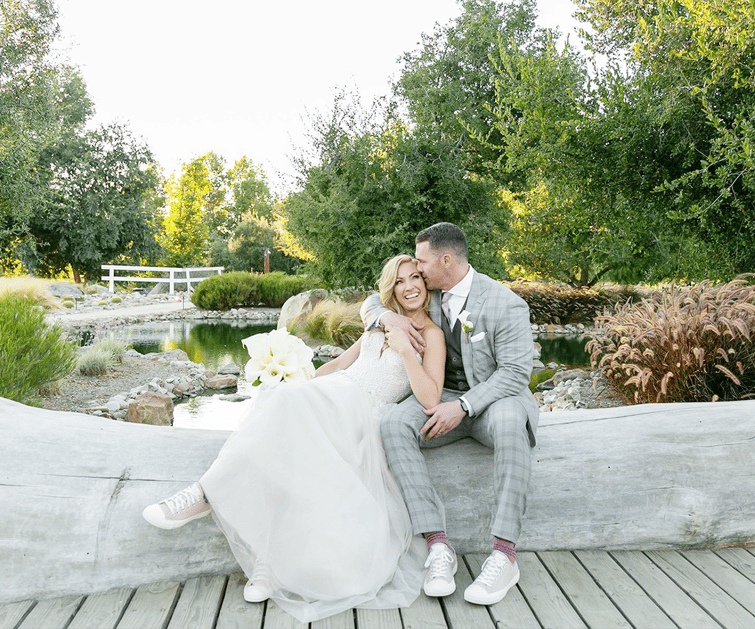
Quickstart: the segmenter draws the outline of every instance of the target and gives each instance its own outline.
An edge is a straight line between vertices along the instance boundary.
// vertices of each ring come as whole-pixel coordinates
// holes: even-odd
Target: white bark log
[[[84,415],[31,408],[0,398],[0,602],[93,592],[165,579],[184,579],[205,573],[237,571],[238,567],[210,517],[171,532],[150,527],[140,516],[144,506],[172,494],[199,478],[212,462],[229,433],[130,424]],[[710,547],[755,543],[755,401],[707,404],[652,405],[545,414],[541,418],[520,550],[582,549],[641,549]],[[492,451],[468,440],[427,452],[428,465],[447,508],[448,534],[459,552],[487,552],[490,545]]]

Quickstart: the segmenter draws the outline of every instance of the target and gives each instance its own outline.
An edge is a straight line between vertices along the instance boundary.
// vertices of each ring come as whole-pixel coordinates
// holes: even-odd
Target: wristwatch
[[[466,402],[463,398],[459,398],[458,400],[460,403],[462,409],[468,416],[469,412],[469,408]]]

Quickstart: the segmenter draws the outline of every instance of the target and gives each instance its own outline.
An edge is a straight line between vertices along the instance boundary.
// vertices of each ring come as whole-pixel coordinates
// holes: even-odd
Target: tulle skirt
[[[378,408],[372,397],[342,372],[300,383],[285,383],[263,392],[244,409],[245,417],[239,429],[231,435],[215,462],[199,481],[213,509],[213,517],[227,538],[234,555],[247,576],[251,575],[257,560],[266,564],[275,592],[271,599],[301,622],[310,622],[354,607],[392,608],[410,605],[420,593],[426,551],[423,539],[412,535],[410,519],[398,487],[388,470],[379,434],[379,418],[387,407]]]

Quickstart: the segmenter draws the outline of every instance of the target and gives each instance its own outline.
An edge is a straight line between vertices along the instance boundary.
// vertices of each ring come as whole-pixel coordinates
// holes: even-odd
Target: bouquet
[[[246,378],[255,386],[262,384],[271,386],[283,381],[307,380],[314,377],[315,370],[312,360],[315,353],[301,339],[291,334],[285,328],[274,330],[268,333],[254,335],[242,340],[250,356],[245,368]]]

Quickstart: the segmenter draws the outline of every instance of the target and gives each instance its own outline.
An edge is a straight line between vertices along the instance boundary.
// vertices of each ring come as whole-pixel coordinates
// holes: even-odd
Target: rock
[[[218,399],[225,401],[234,402],[241,402],[250,399],[250,396],[239,394],[224,394],[222,395],[217,395]]]
[[[556,372],[553,376],[552,381],[557,385],[562,382],[577,379],[585,379],[589,378],[589,373],[582,369],[572,369]]]
[[[165,352],[160,355],[168,361],[176,360],[177,361],[183,361],[187,362],[191,360],[188,355],[184,350],[178,349],[174,349]]]
[[[218,374],[207,379],[204,386],[208,389],[223,389],[235,387],[238,383],[238,379],[236,376],[229,374]]]
[[[68,283],[55,283],[50,285],[50,290],[51,294],[57,297],[69,296],[74,297],[80,297],[84,294],[76,285]]]
[[[220,375],[225,375],[229,374],[234,375],[240,375],[240,368],[232,361],[220,367],[216,372]]]
[[[278,329],[285,328],[289,329],[297,318],[307,315],[317,303],[326,299],[328,295],[327,291],[323,289],[315,289],[290,297],[284,304],[281,310],[277,325]]]
[[[161,426],[171,426],[173,419],[173,403],[170,397],[164,394],[149,391],[139,395],[129,406],[126,418],[128,422],[154,425]]]

